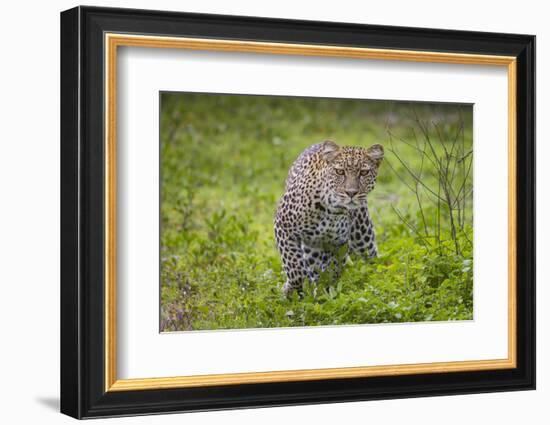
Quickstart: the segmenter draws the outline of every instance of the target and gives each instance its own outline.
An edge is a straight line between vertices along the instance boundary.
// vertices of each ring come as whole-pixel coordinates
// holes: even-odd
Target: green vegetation
[[[473,319],[472,207],[472,107],[466,106],[376,101],[168,93],[162,93],[161,103],[161,329],[166,331],[454,320]],[[316,285],[307,284],[303,298],[284,299],[280,290],[285,280],[273,235],[273,218],[289,167],[305,147],[329,138],[343,145],[369,146],[374,143],[382,143],[386,150],[376,187],[369,197],[369,205],[376,229],[380,256],[374,260],[350,259],[340,280],[333,283],[324,278]]]

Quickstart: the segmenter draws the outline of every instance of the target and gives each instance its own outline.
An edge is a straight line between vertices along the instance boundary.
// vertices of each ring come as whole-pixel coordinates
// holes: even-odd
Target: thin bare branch
[[[425,246],[427,247],[429,246],[423,235],[417,230],[415,226],[410,223],[399,211],[394,205],[391,205],[391,206],[393,210],[407,227],[416,234]]]

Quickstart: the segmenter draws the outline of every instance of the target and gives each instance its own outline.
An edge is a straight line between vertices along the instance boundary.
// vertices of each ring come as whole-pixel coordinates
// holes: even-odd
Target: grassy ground
[[[163,331],[453,320],[473,319],[472,243],[472,181],[468,166],[472,144],[472,108],[465,106],[409,104],[405,103],[296,98],[163,93],[161,103],[161,326]],[[369,197],[369,206],[377,232],[380,257],[370,261],[355,259],[348,263],[339,282],[321,281],[317,287],[307,285],[304,298],[284,299],[281,292],[284,277],[273,234],[273,218],[289,167],[303,149],[328,137],[343,145],[369,146],[380,142],[386,149],[386,158],[381,167],[377,185]],[[460,194],[451,214],[437,196],[444,198],[437,167],[440,163],[435,158],[451,158],[454,190]],[[426,138],[434,147],[436,156],[431,161],[426,151]]]

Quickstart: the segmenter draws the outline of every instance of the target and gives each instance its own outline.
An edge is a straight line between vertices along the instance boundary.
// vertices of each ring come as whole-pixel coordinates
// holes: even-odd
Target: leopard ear
[[[367,155],[378,164],[381,162],[384,156],[384,149],[382,145],[378,144],[374,144],[367,149]]]
[[[329,162],[335,159],[338,155],[341,147],[331,140],[326,140],[322,145],[321,155],[323,159]]]

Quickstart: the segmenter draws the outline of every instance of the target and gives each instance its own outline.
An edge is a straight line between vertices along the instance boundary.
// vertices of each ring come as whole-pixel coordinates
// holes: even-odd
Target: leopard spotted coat
[[[287,296],[296,289],[301,293],[305,279],[317,282],[321,273],[330,272],[336,280],[340,276],[343,260],[342,251],[370,258],[377,256],[377,248],[374,229],[367,203],[367,194],[374,188],[379,166],[384,155],[383,146],[376,144],[367,149],[360,147],[341,147],[330,140],[309,147],[301,153],[290,169],[286,182],[285,192],[279,202],[275,219],[275,233],[277,244],[287,279],[283,287],[283,292]]]

